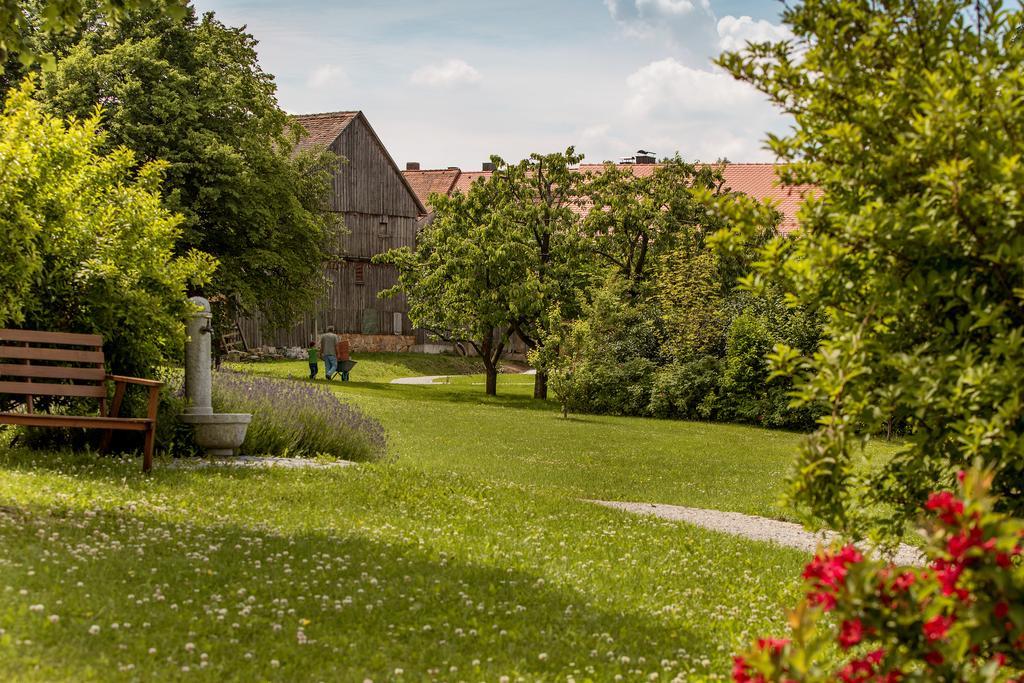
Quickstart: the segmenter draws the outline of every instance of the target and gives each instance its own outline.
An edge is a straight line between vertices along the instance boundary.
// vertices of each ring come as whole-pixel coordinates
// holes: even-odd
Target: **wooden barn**
[[[349,111],[296,116],[308,134],[298,144],[299,150],[319,145],[328,147],[343,159],[333,179],[333,188],[328,201],[330,210],[340,215],[347,232],[341,239],[340,260],[324,264],[330,289],[301,322],[289,329],[269,330],[256,319],[240,321],[239,327],[249,348],[267,346],[284,347],[303,346],[331,325],[350,340],[353,350],[406,350],[416,343],[404,296],[380,299],[377,294],[397,283],[395,267],[370,263],[373,256],[401,246],[414,246],[418,221],[427,211],[361,111]]]

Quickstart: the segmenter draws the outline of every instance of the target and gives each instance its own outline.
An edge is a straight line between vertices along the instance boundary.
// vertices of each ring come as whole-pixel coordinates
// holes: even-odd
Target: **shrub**
[[[145,163],[140,168],[131,152],[123,149],[101,154],[104,138],[98,116],[70,124],[45,114],[32,98],[33,86],[29,80],[9,95],[0,122],[0,234],[0,326],[12,324],[39,329],[103,334],[110,369],[121,374],[151,375],[164,358],[178,354],[184,339],[183,319],[188,310],[186,287],[208,278],[216,262],[198,251],[178,256],[173,248],[180,233],[180,218],[161,206],[160,187],[164,163]]]
[[[644,306],[627,302],[625,295],[626,283],[619,278],[610,278],[594,295],[593,302],[587,307],[584,318],[571,323],[561,339],[561,354],[551,372],[550,381],[554,392],[567,410],[595,413],[639,415],[647,413],[654,373],[660,353],[653,316]]]
[[[721,364],[718,359],[710,356],[705,356],[689,362],[677,362],[658,368],[655,373],[650,395],[649,409],[651,414],[657,417],[669,417],[687,419],[713,419],[721,378]]]
[[[899,535],[920,509],[935,482],[950,483],[956,471],[979,457],[994,468],[999,503],[1018,516],[1024,515],[1024,418],[1024,287],[1024,240],[1022,236],[1024,169],[1024,68],[1023,11],[995,0],[895,0],[884,2],[808,0],[790,5],[783,16],[793,35],[787,42],[750,44],[741,54],[725,54],[720,61],[734,75],[763,91],[796,121],[790,134],[770,139],[771,149],[787,166],[783,180],[791,185],[816,184],[821,194],[802,205],[800,238],[765,246],[746,285],[756,290],[765,282],[777,282],[792,300],[828,313],[824,344],[814,353],[783,347],[773,356],[776,370],[796,377],[803,402],[828,406],[824,422],[802,449],[791,479],[792,500],[805,512],[854,535],[880,529]],[[893,458],[863,463],[856,448],[892,418],[908,426],[907,444]],[[734,220],[737,247],[748,245],[757,221]],[[719,207],[738,219],[739,204]]]
[[[961,478],[961,497],[948,492],[933,493],[926,503],[934,518],[926,550],[929,566],[905,568],[865,557],[854,545],[818,554],[804,571],[806,597],[791,615],[792,639],[760,639],[750,650],[736,657],[733,677],[736,682],[761,681],[823,682],[828,681],[1008,681],[1020,676],[1024,663],[1024,522],[995,511],[995,499],[989,495],[993,473],[975,471]],[[837,644],[843,661],[834,664]]]
[[[368,461],[383,458],[386,452],[386,437],[383,427],[356,407],[342,402],[328,389],[297,381],[279,381],[227,370],[214,373],[213,400],[215,412],[253,413],[242,449],[247,453],[302,457],[326,455],[353,461]]]

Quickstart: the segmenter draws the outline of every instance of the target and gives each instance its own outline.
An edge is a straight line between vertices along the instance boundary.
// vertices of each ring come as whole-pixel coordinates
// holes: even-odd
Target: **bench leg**
[[[152,466],[156,427],[155,423],[151,423],[145,433],[143,468],[143,472],[146,473],[151,472]]]

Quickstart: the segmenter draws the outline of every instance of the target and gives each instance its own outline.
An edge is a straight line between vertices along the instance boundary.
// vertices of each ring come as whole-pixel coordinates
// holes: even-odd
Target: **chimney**
[[[642,150],[638,150],[634,158],[634,164],[656,164],[656,153],[654,152]]]
[[[406,171],[416,171],[420,170],[420,162],[407,162],[406,167]]]
[[[482,162],[482,172],[495,172],[495,165],[491,162]]]

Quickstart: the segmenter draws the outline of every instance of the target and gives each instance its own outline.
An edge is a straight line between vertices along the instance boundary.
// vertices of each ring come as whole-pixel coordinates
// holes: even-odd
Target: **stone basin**
[[[231,456],[236,455],[244,440],[248,426],[252,418],[252,414],[189,414],[181,414],[181,419],[184,423],[192,425],[194,429],[196,442],[206,453],[212,456]]]

